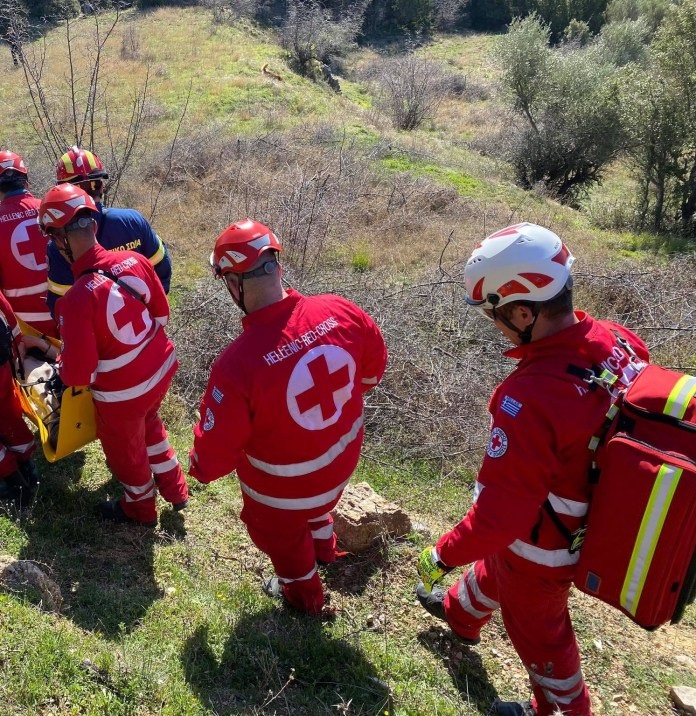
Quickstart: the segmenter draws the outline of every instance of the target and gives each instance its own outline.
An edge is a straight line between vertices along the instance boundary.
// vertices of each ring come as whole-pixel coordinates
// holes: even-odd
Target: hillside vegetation
[[[0,553],[36,561],[58,582],[65,600],[61,614],[43,612],[36,594],[0,594],[0,704],[5,715],[211,716],[218,714],[487,715],[493,697],[528,698],[527,678],[497,618],[476,649],[465,648],[415,602],[415,560],[421,549],[460,519],[470,505],[472,483],[488,430],[486,404],[492,388],[512,367],[500,356],[504,341],[462,306],[461,265],[477,242],[494,230],[523,219],[543,224],[562,236],[576,256],[577,304],[593,313],[626,322],[644,336],[658,362],[692,372],[696,369],[694,255],[680,243],[593,222],[603,203],[625,199],[634,187],[626,165],[616,161],[578,210],[553,200],[539,186],[525,191],[515,184],[512,165],[491,149],[512,120],[491,52],[498,39],[488,34],[439,35],[405,53],[356,48],[334,72],[342,89],[295,73],[275,31],[246,19],[215,21],[214,11],[198,7],[113,13],[70,20],[72,60],[67,57],[64,24],[25,45],[56,124],[52,141],[39,131],[24,71],[14,68],[8,51],[0,56],[3,145],[24,156],[36,196],[51,186],[56,149],[76,138],[73,98],[84,108],[98,28],[102,39],[99,92],[82,140],[103,158],[113,176],[111,202],[141,210],[170,248],[174,265],[171,331],[182,364],[163,414],[182,462],[191,446],[194,417],[212,359],[239,331],[239,314],[206,266],[216,235],[233,220],[249,215],[272,226],[284,246],[285,278],[303,292],[335,291],[355,300],[377,318],[391,350],[386,380],[367,401],[365,454],[354,480],[366,480],[381,494],[401,504],[421,527],[406,539],[385,543],[322,570],[337,617],[327,623],[292,614],[259,591],[272,566],[251,544],[238,517],[241,501],[233,475],[204,488],[191,479],[192,502],[184,517],[162,508],[159,528],[151,532],[103,524],[95,517],[96,502],[119,493],[97,444],[53,465],[41,463],[44,479],[31,515],[0,515]],[[572,598],[573,614],[597,715],[670,715],[670,685],[696,685],[696,611],[692,605],[681,624],[647,633],[607,606],[577,593]],[[412,131],[395,130],[381,89],[394,61],[411,62],[412,71],[440,72],[446,87],[433,113]]]

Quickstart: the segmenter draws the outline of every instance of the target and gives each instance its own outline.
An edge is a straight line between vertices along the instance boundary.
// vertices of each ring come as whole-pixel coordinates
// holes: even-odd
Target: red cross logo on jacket
[[[314,348],[301,358],[291,374],[287,391],[287,403],[290,414],[296,423],[309,430],[320,430],[334,424],[340,417],[342,408],[351,397],[354,387],[356,366],[353,357],[344,349],[330,344]]]

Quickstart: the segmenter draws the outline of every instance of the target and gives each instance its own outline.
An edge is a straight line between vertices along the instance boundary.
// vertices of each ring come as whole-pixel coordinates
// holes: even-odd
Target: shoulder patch
[[[508,446],[508,439],[506,434],[500,427],[494,427],[490,434],[488,445],[486,451],[488,456],[492,458],[498,458],[504,455]]]
[[[203,427],[203,431],[208,431],[212,430],[215,424],[215,420],[214,415],[211,409],[207,407],[206,412],[205,421]]]
[[[523,404],[507,395],[505,395],[501,403],[500,408],[502,411],[514,418],[517,416],[523,406]]]
[[[219,404],[221,403],[224,397],[224,395],[219,389],[217,386],[214,386],[212,392],[212,397],[215,402]]]

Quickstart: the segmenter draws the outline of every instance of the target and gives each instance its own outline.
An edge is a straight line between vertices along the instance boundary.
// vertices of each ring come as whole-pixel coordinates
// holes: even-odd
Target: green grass
[[[442,165],[422,161],[402,156],[384,157],[380,162],[387,170],[397,172],[410,172],[417,176],[426,176],[432,178],[440,183],[453,187],[461,196],[472,196],[480,193],[482,182],[455,170]]]

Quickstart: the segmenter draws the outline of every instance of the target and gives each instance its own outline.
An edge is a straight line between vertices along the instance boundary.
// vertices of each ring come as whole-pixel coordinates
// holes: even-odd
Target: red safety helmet
[[[97,155],[90,151],[73,146],[59,158],[56,168],[56,178],[58,183],[70,182],[75,183],[79,182],[99,179],[106,180],[109,176],[104,167],[103,163]]]
[[[15,172],[27,176],[28,172],[23,160],[19,155],[7,150],[0,151],[0,178],[4,178],[13,177]]]
[[[44,232],[46,232],[53,228],[63,228],[72,222],[78,213],[87,210],[98,214],[98,210],[94,201],[85,191],[78,186],[71,184],[60,184],[51,188],[42,199],[39,210],[38,222]]]
[[[211,255],[210,262],[216,277],[221,277],[228,273],[243,274],[249,271],[264,253],[268,251],[281,252],[282,248],[273,232],[266,226],[256,221],[247,218],[231,225],[220,234],[216,240],[214,251]]]

